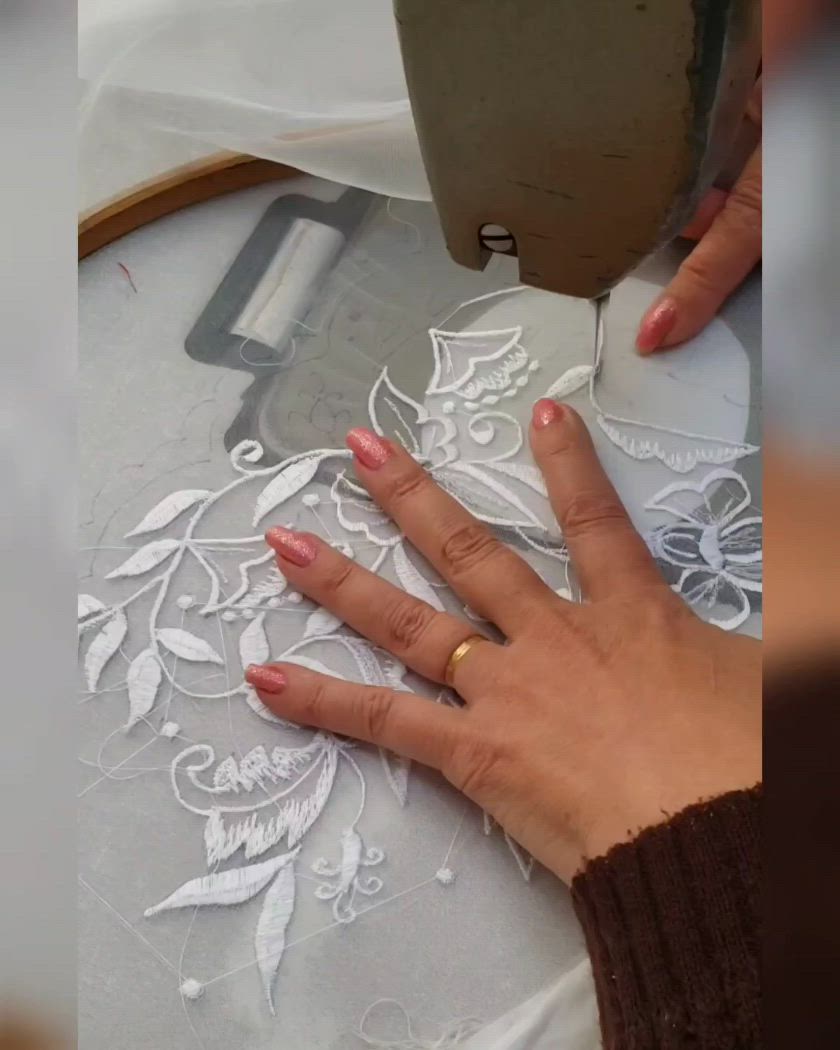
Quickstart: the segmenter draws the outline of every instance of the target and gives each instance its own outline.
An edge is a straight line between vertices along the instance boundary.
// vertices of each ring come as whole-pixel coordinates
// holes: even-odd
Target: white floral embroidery
[[[721,469],[709,473],[699,485],[686,482],[669,485],[646,504],[648,510],[665,512],[677,519],[678,524],[665,525],[653,531],[647,539],[655,558],[682,570],[674,587],[698,612],[705,613],[713,624],[729,630],[738,628],[751,613],[749,593],[762,593],[762,516],[745,514],[751,504],[751,495],[742,477],[732,471]],[[720,607],[732,610],[728,616],[717,615],[713,611]],[[718,496],[719,507],[712,498]]]
[[[297,870],[298,856],[330,800],[341,767],[358,782],[358,813],[331,850],[309,867],[318,878],[314,897],[331,904],[336,922],[352,922],[384,887],[386,852],[365,843],[363,830],[367,785],[352,744],[328,734],[291,727],[265,708],[244,681],[245,667],[275,658],[339,677],[348,673],[365,684],[405,690],[405,668],[394,658],[348,631],[329,611],[304,608],[302,595],[289,589],[260,533],[218,537],[206,535],[213,511],[246,494],[253,528],[272,515],[312,515],[332,545],[376,573],[388,571],[409,593],[442,610],[444,593],[420,566],[397,528],[347,472],[349,453],[343,449],[315,449],[265,467],[260,443],[247,439],[229,453],[234,478],[217,490],[191,489],[172,493],[150,510],[127,537],[149,537],[105,577],[110,581],[136,580],[138,589],[111,604],[88,593],[79,597],[79,630],[91,638],[83,662],[87,689],[93,694],[119,653],[128,662],[126,730],[151,726],[162,739],[187,742],[169,765],[171,790],[179,806],[201,821],[207,869],[145,911],[148,918],[182,907],[235,906],[266,892],[254,935],[255,961],[270,1010],[299,894],[312,891],[310,877]],[[398,439],[440,485],[507,538],[566,568],[565,582],[551,585],[571,599],[567,552],[551,521],[544,481],[534,466],[518,458],[526,443],[518,420],[495,407],[528,385],[538,367],[523,344],[522,328],[464,334],[431,330],[434,370],[423,406],[397,387],[384,367],[370,390],[368,409],[372,429]],[[761,591],[760,518],[744,515],[751,498],[738,474],[718,469],[699,484],[670,485],[647,505],[678,520],[653,531],[648,543],[662,565],[682,572],[675,586],[694,606],[731,606],[734,614],[712,620],[729,629],[741,624],[750,610],[746,592]],[[218,756],[210,744],[185,741],[169,707],[180,696],[203,702],[241,703],[266,723],[295,730],[296,745],[259,744],[244,754]],[[382,773],[399,806],[407,803],[411,764],[382,750]],[[222,691],[203,691],[183,673],[222,665],[230,680]],[[598,368],[579,366],[567,372],[553,388],[568,395],[594,379]],[[180,573],[187,564],[203,574],[207,592],[184,593]],[[534,862],[510,837],[504,837],[525,880],[531,877]],[[242,622],[235,648],[240,666],[232,667],[222,636]],[[206,987],[191,977],[180,985],[185,1000],[198,1001]],[[449,886],[456,880],[446,857],[430,880]],[[274,630],[279,612],[299,614],[283,618],[284,631]],[[147,616],[139,616],[143,597],[152,603]],[[214,626],[213,642],[203,635],[206,622]],[[452,694],[441,693],[438,702],[455,703]],[[288,627],[300,624],[294,641]]]

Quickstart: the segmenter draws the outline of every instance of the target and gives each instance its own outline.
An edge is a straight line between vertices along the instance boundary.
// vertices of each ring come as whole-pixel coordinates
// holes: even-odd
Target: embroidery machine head
[[[677,234],[701,196],[718,177],[735,140],[760,65],[760,0],[394,0],[405,69],[424,162],[452,258],[468,268],[483,269],[494,250],[518,257],[522,283],[585,299],[601,298],[648,255]]]

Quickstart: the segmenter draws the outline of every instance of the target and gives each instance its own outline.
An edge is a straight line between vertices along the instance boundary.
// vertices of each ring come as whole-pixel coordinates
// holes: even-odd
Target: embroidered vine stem
[[[208,510],[231,493],[250,481],[266,478],[287,470],[309,457],[309,453],[302,453],[271,467],[251,469],[242,466],[242,457],[262,449],[255,443],[245,442],[230,454],[231,464],[240,475],[223,488],[201,500],[197,508],[188,520],[183,536],[170,558],[167,568],[127,598],[85,620],[82,625],[85,630],[98,626],[113,617],[117,612],[124,611],[141,597],[157,588],[157,594],[149,614],[149,643],[168,682],[175,688],[181,689],[162,656],[157,629],[157,621],[168,594],[171,581],[182,564],[185,553],[189,551],[206,572],[211,582],[211,598],[203,611],[205,615],[214,611],[214,596],[218,596],[219,584],[216,572],[197,548],[263,542],[262,535],[235,539],[215,538],[204,540],[195,537],[195,533]],[[220,693],[190,695],[199,700],[224,700],[243,693],[246,687],[240,685]],[[348,459],[352,455],[348,450],[330,450],[324,458]],[[270,560],[273,556],[269,551],[263,560]]]

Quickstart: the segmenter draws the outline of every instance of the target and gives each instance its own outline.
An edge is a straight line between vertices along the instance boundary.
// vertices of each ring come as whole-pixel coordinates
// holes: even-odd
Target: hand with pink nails
[[[586,861],[695,802],[755,784],[761,777],[761,649],[753,640],[727,634],[701,621],[667,585],[600,465],[585,424],[572,409],[544,399],[535,405],[530,440],[587,600],[583,605],[563,601],[523,560],[442,489],[400,446],[364,429],[348,434],[358,480],[465,602],[496,627],[506,642],[477,638],[474,624],[433,608],[373,574],[315,536],[272,527],[266,535],[290,584],[431,682],[452,685],[465,703],[460,710],[415,695],[348,683],[291,663],[249,668],[247,678],[265,704],[283,718],[378,744],[436,769],[499,822],[511,836],[560,877],[569,882]]]
[[[731,191],[712,188],[701,202],[693,219],[682,232],[683,237],[698,243],[682,264],[674,278],[643,318],[637,338],[637,349],[643,354],[672,348],[697,335],[715,316],[723,304],[762,259],[762,152],[760,144],[748,161]],[[759,79],[745,117],[745,125],[761,128],[761,83]]]

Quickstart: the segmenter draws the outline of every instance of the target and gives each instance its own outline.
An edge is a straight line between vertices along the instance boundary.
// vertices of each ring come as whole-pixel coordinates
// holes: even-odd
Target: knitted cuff
[[[644,830],[634,841],[615,846],[607,855],[589,863],[572,884],[573,903],[582,925],[593,964],[605,1050],[751,1050],[760,1046],[761,1030],[759,977],[760,817],[761,787],[737,792],[689,807],[666,823]]]

